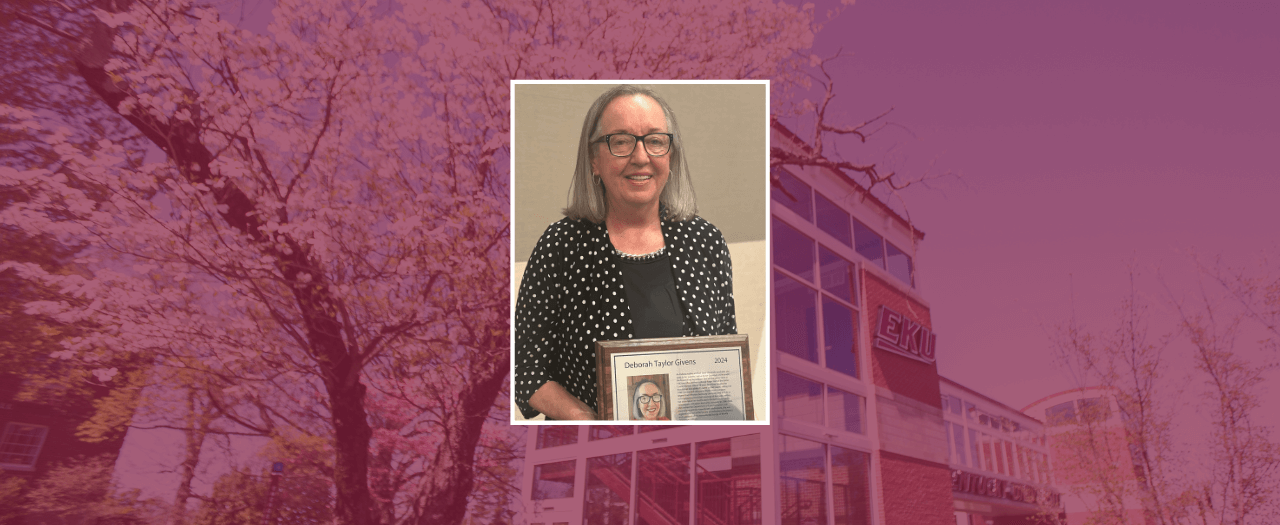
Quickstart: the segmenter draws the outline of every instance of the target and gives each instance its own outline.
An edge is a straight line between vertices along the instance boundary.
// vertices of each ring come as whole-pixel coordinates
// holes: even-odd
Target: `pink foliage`
[[[518,443],[504,428],[509,339],[508,166],[509,80],[583,78],[773,78],[776,92],[785,88],[809,59],[798,52],[812,44],[811,9],[762,0],[666,3],[628,1],[413,2],[406,5],[344,0],[279,0],[265,35],[235,27],[215,10],[179,0],[135,1],[127,11],[97,14],[115,36],[79,63],[81,75],[102,98],[164,153],[163,160],[141,163],[120,144],[69,142],[65,132],[44,128],[39,114],[5,106],[3,123],[48,145],[61,161],[61,170],[0,168],[0,185],[25,197],[0,211],[0,224],[89,246],[80,254],[91,275],[52,275],[31,264],[0,263],[26,278],[57,286],[66,300],[28,304],[28,310],[61,321],[93,322],[101,330],[66,342],[61,356],[92,364],[126,351],[154,356],[156,389],[199,389],[225,411],[216,427],[276,436],[301,432],[343,446],[369,447],[369,484],[382,522],[461,519],[476,469],[504,467]],[[359,387],[373,437],[348,444],[333,422],[334,391]],[[339,481],[339,520],[369,522],[344,513]]]

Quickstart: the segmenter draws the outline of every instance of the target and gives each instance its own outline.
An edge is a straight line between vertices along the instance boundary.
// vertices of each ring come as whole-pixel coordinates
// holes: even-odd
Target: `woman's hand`
[[[560,420],[598,420],[596,414],[583,402],[571,394],[555,381],[548,381],[532,394],[529,400],[531,406],[551,419]]]

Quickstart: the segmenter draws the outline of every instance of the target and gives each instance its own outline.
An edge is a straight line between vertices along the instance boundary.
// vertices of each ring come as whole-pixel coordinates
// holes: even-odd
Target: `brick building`
[[[1062,490],[1065,521],[1068,525],[1083,525],[1097,515],[1110,514],[1110,522],[1137,525],[1152,523],[1146,515],[1143,504],[1139,497],[1138,477],[1142,471],[1134,457],[1138,450],[1132,449],[1113,394],[1107,388],[1089,387],[1065,391],[1047,396],[1028,405],[1023,412],[1045,421],[1048,452],[1052,459],[1052,475],[1057,486]]]
[[[925,234],[842,173],[818,168],[774,169],[771,175],[771,323],[766,347],[770,353],[769,426],[710,425],[668,426],[541,425],[531,429],[522,485],[525,521],[530,524],[769,524],[982,525],[1011,516],[1025,517],[1036,504],[961,490],[965,475],[986,473],[954,459],[950,438],[955,416],[944,416],[943,390],[963,389],[966,397],[983,400],[986,413],[1000,415],[1026,429],[1019,445],[1044,453],[1033,445],[1034,420],[940,378],[934,358],[936,347],[929,305],[916,284],[915,252]],[[1021,479],[1022,470],[1007,474],[993,471],[994,486],[1022,495],[1024,485],[1039,488],[1042,480]],[[774,123],[772,146],[800,151],[807,147],[793,133]]]
[[[21,486],[21,491],[8,493],[9,500],[0,499],[0,513],[15,513],[6,524],[18,525],[25,524],[61,523],[72,518],[71,516],[34,515],[18,509],[23,497],[42,476],[60,465],[70,463],[83,463],[86,458],[102,457],[113,463],[123,443],[123,435],[97,442],[86,442],[77,437],[77,428],[92,415],[91,402],[108,395],[108,388],[94,387],[85,392],[72,392],[46,389],[39,392],[38,400],[31,400],[19,394],[28,380],[24,376],[0,370],[0,488],[13,489]]]

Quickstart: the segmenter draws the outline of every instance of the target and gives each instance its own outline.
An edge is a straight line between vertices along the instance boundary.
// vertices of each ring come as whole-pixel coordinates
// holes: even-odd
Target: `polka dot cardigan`
[[[634,338],[634,332],[623,286],[621,269],[611,261],[612,248],[603,224],[565,218],[551,225],[538,240],[525,269],[518,297],[515,320],[516,342],[514,389],[518,408],[526,419],[539,414],[529,404],[529,397],[547,381],[554,381],[596,411],[595,341]],[[732,270],[728,247],[719,230],[699,216],[685,221],[662,220],[663,239],[672,265],[678,295],[685,312],[685,336],[736,334],[736,323],[732,287]]]

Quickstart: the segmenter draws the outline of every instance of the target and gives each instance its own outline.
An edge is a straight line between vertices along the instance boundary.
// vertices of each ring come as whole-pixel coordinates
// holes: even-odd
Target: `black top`
[[[635,338],[681,337],[684,333],[684,313],[679,301],[669,257],[664,253],[659,256],[642,260],[633,259],[614,254],[614,257],[622,272],[624,287],[634,330]]]
[[[528,261],[520,287],[515,316],[515,375],[512,383],[517,405],[526,419],[539,414],[528,405],[529,396],[547,381],[555,381],[596,411],[595,341],[635,339],[634,324],[621,265],[614,260],[613,249],[603,224],[565,218],[551,225],[539,240]],[[684,221],[662,220],[663,240],[684,321],[683,335],[695,336],[737,334],[732,293],[732,271],[728,248],[720,232],[705,220],[697,217]]]

